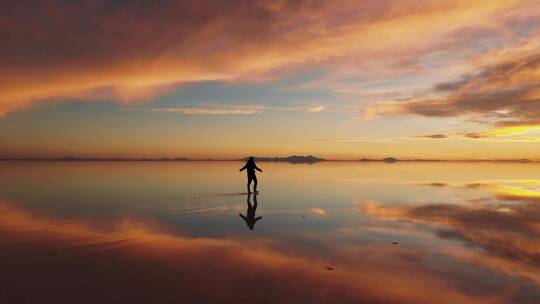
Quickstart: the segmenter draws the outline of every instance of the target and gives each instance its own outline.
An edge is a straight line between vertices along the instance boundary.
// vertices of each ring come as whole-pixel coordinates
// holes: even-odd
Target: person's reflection
[[[255,224],[258,220],[262,219],[262,216],[256,217],[257,201],[257,194],[254,194],[253,200],[254,200],[253,206],[250,201],[251,195],[251,193],[248,193],[247,198],[247,207],[246,216],[242,215],[244,214],[239,213],[239,215],[246,223],[246,224],[250,230],[253,230]]]

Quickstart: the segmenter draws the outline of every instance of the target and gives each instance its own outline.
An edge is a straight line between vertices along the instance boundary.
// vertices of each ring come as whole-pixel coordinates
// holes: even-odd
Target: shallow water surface
[[[259,174],[259,195],[245,194],[245,173],[237,173],[242,163],[232,162],[0,162],[0,303],[382,303],[540,303],[540,164],[498,163],[396,163],[328,162],[313,164],[258,163],[265,172]]]

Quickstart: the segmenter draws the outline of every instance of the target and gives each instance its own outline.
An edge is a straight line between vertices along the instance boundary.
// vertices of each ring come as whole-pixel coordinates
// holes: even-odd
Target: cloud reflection
[[[160,302],[175,300],[222,303],[264,300],[279,303],[295,303],[299,301],[322,303],[351,303],[366,302],[389,303],[432,303],[435,295],[438,303],[506,303],[515,297],[516,278],[491,273],[488,268],[473,272],[469,271],[465,259],[390,245],[370,244],[364,246],[336,245],[332,248],[344,258],[332,263],[332,271],[328,270],[328,258],[320,253],[307,256],[277,249],[271,245],[278,240],[258,239],[225,239],[197,238],[172,233],[154,221],[134,218],[109,219],[76,221],[32,213],[4,201],[0,205],[0,237],[7,244],[20,244],[5,248],[0,254],[3,275],[10,278],[10,293],[5,296],[7,301],[50,299],[72,299],[79,298],[79,302],[102,302],[114,294],[114,301],[143,302],[148,300]],[[486,275],[492,275],[492,281],[483,284],[481,278]],[[80,293],[90,289],[95,291],[80,299]],[[13,256],[17,256],[17,263],[9,262]],[[22,292],[33,287],[33,293]],[[472,281],[475,287],[471,290]]]
[[[467,259],[491,268],[495,271],[526,278],[535,282],[536,288],[540,287],[540,236],[540,209],[538,192],[534,189],[521,188],[516,185],[512,186],[482,183],[473,183],[459,186],[463,189],[471,189],[490,193],[494,198],[490,200],[471,200],[471,204],[465,205],[439,203],[419,205],[389,205],[370,200],[361,200],[356,204],[364,214],[377,218],[404,221],[416,224],[428,225],[440,239],[456,240],[466,245],[470,250],[463,248],[451,252],[452,255]],[[436,182],[427,185],[437,187],[458,187]],[[534,182],[527,183],[522,181],[524,185],[534,185]]]

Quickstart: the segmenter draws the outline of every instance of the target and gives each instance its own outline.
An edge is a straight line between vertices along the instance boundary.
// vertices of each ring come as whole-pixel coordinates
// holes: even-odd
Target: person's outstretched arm
[[[264,172],[262,170],[255,165],[255,169],[260,172]]]
[[[246,165],[245,165],[238,171],[240,172],[246,169],[247,167],[247,162]]]

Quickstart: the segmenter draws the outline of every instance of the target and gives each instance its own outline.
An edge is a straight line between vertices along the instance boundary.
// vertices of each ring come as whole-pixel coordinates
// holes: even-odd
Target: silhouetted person
[[[246,224],[250,230],[253,230],[255,224],[258,220],[262,219],[262,216],[256,217],[257,201],[257,196],[258,195],[254,194],[254,201],[253,205],[251,204],[250,199],[251,194],[249,193],[248,192],[247,201],[247,207],[246,216],[242,215],[244,214],[239,213],[239,215],[246,223]]]
[[[248,176],[247,191],[249,193],[251,193],[250,188],[251,183],[253,180],[254,184],[254,192],[257,193],[257,179],[255,171],[256,170],[260,172],[264,172],[261,169],[256,166],[255,162],[253,157],[249,157],[249,158],[244,166],[239,170],[240,172],[246,169],[247,169],[247,178]]]

